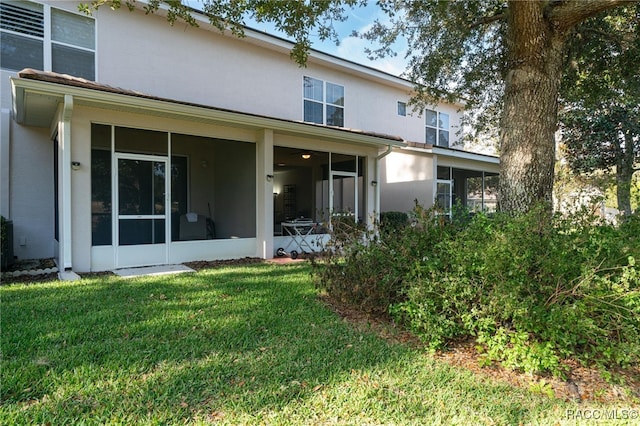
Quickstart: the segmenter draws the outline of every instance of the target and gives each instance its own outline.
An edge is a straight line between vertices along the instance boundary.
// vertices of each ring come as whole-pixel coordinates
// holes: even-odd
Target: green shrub
[[[640,219],[632,217],[618,227],[604,223],[595,223],[593,217],[584,212],[568,217],[554,216],[540,209],[518,217],[503,215],[458,215],[451,220],[417,206],[411,218],[411,225],[392,235],[381,233],[378,238],[367,239],[360,235],[355,240],[339,242],[341,248],[315,269],[318,283],[331,294],[369,311],[388,312],[418,335],[432,348],[442,348],[452,339],[474,338],[484,350],[485,359],[530,372],[550,372],[562,376],[561,359],[571,357],[586,363],[609,367],[629,365],[640,360],[640,276],[637,266],[640,256]]]
[[[434,220],[432,213],[417,206],[412,215],[412,226],[398,226],[394,232],[379,232],[375,229],[369,230],[343,222],[333,227],[332,238],[323,257],[314,260],[314,273],[317,286],[338,300],[351,304],[366,312],[388,313],[389,306],[402,300],[402,291],[404,284],[404,278],[410,270],[415,260],[427,256],[441,239],[442,228],[425,225]],[[401,221],[393,219],[394,226]]]
[[[391,253],[397,248],[385,244],[380,240],[375,240],[372,233],[355,226],[351,227],[342,221],[338,226],[333,227],[332,239],[323,257],[312,259],[317,285],[323,288],[333,297],[340,301],[354,305],[367,312],[384,312],[390,304],[397,301],[397,291],[400,286],[398,280],[406,271],[395,271],[400,266],[394,263],[395,256]]]
[[[576,357],[583,361],[604,365],[624,366],[638,360],[640,353],[640,295],[635,258],[638,254],[639,242],[631,226],[618,228],[604,224],[593,224],[591,216],[580,215],[569,218],[553,217],[541,211],[515,218],[505,216],[489,219],[481,215],[474,218],[468,226],[441,244],[440,268],[432,268],[428,262],[417,265],[412,272],[412,287],[406,292],[407,300],[393,309],[397,316],[409,324],[417,322],[411,313],[425,300],[418,289],[426,287],[430,293],[440,294],[434,301],[443,301],[432,307],[420,329],[439,329],[443,321],[433,313],[447,313],[448,329],[457,333],[427,340],[433,346],[461,334],[475,336],[487,346],[489,358],[529,372],[549,371],[561,375],[558,359],[562,357]]]
[[[5,217],[0,215],[0,270],[4,271],[11,265],[13,264],[13,249],[11,246],[13,238],[10,234],[10,221],[6,220]]]
[[[409,225],[409,218],[408,214],[404,212],[392,211],[389,211],[380,213],[380,232],[385,235],[394,236],[404,228]]]

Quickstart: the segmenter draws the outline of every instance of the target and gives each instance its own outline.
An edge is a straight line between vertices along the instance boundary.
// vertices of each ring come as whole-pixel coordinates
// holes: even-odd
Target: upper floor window
[[[428,144],[446,147],[449,147],[449,116],[448,114],[427,109],[425,114],[426,118],[426,143]]]
[[[344,127],[344,87],[336,84],[305,76],[303,80],[304,98],[304,121],[340,127]]]
[[[24,1],[3,1],[0,5],[0,62],[2,68],[17,71],[27,68],[63,73],[91,80],[95,80],[95,21],[91,18],[45,5]]]
[[[406,116],[406,103],[404,102],[398,101],[397,104],[397,114],[400,116]]]

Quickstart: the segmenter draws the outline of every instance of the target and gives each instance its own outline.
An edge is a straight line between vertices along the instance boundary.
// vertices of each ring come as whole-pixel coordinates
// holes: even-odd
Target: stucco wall
[[[102,8],[93,15],[97,18],[98,52],[97,76],[102,83],[134,90],[157,96],[294,120],[303,120],[303,75],[345,86],[345,127],[401,136],[408,141],[425,142],[425,117],[409,110],[406,117],[397,115],[397,101],[409,102],[411,86],[385,85],[371,80],[346,69],[336,69],[335,65],[312,60],[302,69],[290,59],[288,51],[268,49],[231,36],[224,36],[214,29],[194,28],[180,22],[171,28],[162,16],[145,16],[142,12],[112,11],[107,8]],[[452,145],[455,141],[460,119],[455,106],[440,104],[437,109],[450,114]]]
[[[13,142],[10,148],[9,163],[9,181],[11,198],[9,203],[8,216],[13,221],[14,229],[14,254],[20,259],[49,257],[53,255],[54,225],[54,173],[53,160],[54,144],[50,137],[50,129],[45,129],[21,126],[11,120],[10,129],[11,138]]]
[[[287,50],[268,48],[204,29],[193,28],[179,23],[172,27],[161,16],[146,16],[140,11],[129,13],[126,8],[116,11],[103,7],[96,13],[96,78],[99,82],[156,96],[293,120],[303,120],[303,76],[309,76],[345,86],[345,127],[400,136],[411,142],[423,142],[425,137],[424,117],[408,110],[406,117],[397,116],[397,101],[409,101],[410,87],[398,81],[387,84],[358,73],[351,65],[341,68],[337,61],[323,62],[317,59],[311,60],[306,68],[298,67],[290,58]],[[9,78],[13,73],[2,71],[0,75],[0,213],[14,220],[15,254],[22,258],[49,257],[55,253],[54,231],[53,144],[49,128],[29,128],[17,124],[11,117],[11,94]],[[206,125],[121,112],[97,110],[76,105],[72,117],[72,160],[81,162],[82,168],[72,172],[73,257],[83,271],[90,268],[90,121],[229,139],[256,142],[256,132],[229,127]],[[425,204],[433,200],[433,185],[429,184],[433,171],[433,163],[427,154],[393,154],[381,164],[381,210],[411,210],[415,197]],[[375,178],[373,158],[379,153],[375,148],[340,144],[275,134],[274,145],[367,156],[366,202],[370,211],[374,206],[374,188],[368,183]],[[460,120],[455,106],[442,105],[437,108],[450,114],[452,145]],[[78,1],[47,1],[50,5],[76,12]]]
[[[433,187],[434,165],[432,156],[424,153],[411,152],[393,152],[380,161],[380,184],[381,188],[380,211],[400,211],[407,212],[412,210],[415,205],[414,199],[424,206],[431,206],[434,200]]]

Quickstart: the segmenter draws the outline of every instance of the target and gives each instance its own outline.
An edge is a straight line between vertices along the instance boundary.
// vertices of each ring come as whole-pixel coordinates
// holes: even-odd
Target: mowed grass
[[[319,302],[307,264],[282,266],[259,264],[204,270],[197,273],[126,280],[111,276],[87,278],[77,282],[56,282],[1,287],[1,343],[2,355],[0,424],[339,424],[471,424],[575,424],[575,420],[566,418],[567,409],[576,410],[578,406],[556,401],[524,390],[483,380],[469,373],[433,360],[424,351],[381,339],[371,331],[354,328]]]

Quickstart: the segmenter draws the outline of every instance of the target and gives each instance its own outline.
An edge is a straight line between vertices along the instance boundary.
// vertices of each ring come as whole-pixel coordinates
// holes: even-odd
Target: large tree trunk
[[[505,77],[504,106],[501,125],[500,142],[501,166],[499,192],[499,206],[501,210],[514,213],[526,212],[540,203],[551,211],[555,156],[555,134],[557,126],[557,100],[562,70],[564,37],[554,32],[540,2],[514,1],[509,4],[507,41],[507,73]]]
[[[632,142],[627,142],[627,146],[625,148],[624,155],[620,156],[616,166],[617,201],[618,209],[624,217],[628,217],[632,215],[631,202],[631,189],[634,170],[634,163],[635,155]]]
[[[540,203],[551,211],[555,155],[555,133],[557,125],[557,98],[563,70],[563,58],[566,36],[579,23],[605,10],[622,5],[630,0],[569,0],[559,1],[509,0],[506,12],[507,30],[505,35],[506,63],[504,105],[501,121],[500,143],[501,161],[501,170],[498,201],[500,210],[516,214],[528,211]]]

